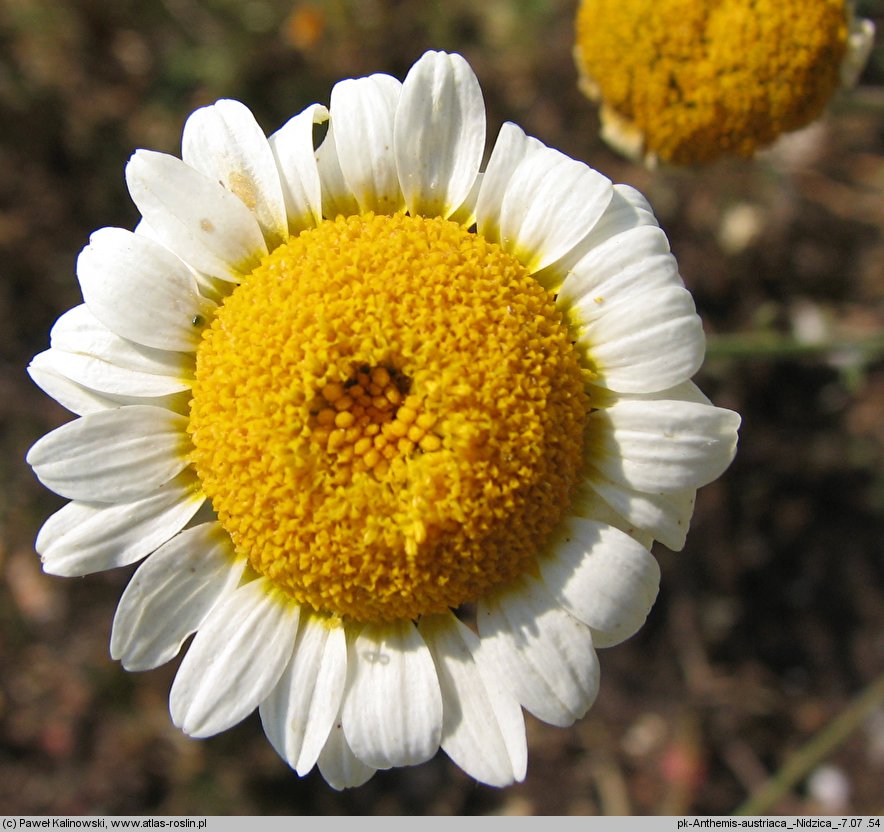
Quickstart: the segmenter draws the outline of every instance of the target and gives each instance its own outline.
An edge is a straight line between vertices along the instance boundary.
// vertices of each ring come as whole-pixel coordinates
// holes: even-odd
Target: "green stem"
[[[760,816],[768,811],[853,733],[872,712],[884,702],[884,673],[882,673],[835,718],[821,729],[808,742],[789,757],[780,769],[768,781],[764,786],[735,810],[734,815]]]
[[[837,339],[810,343],[800,341],[790,336],[764,332],[709,336],[707,342],[707,358],[712,359],[718,358],[763,359],[830,355],[834,353],[855,353],[865,364],[884,355],[884,334],[878,334],[864,339]]]

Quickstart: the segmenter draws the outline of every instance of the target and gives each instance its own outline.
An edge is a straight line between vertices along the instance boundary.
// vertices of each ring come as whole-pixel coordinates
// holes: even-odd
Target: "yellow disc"
[[[362,621],[390,621],[458,607],[534,567],[536,554],[567,509],[572,488],[580,477],[587,403],[578,356],[550,296],[513,256],[453,222],[435,218],[365,215],[328,220],[281,245],[225,300],[199,346],[189,425],[195,470],[237,552],[287,595],[321,612]]]

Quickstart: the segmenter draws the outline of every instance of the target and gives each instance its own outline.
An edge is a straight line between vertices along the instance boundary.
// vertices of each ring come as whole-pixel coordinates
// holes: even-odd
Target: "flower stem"
[[[848,355],[864,363],[868,363],[884,355],[884,334],[877,334],[864,338],[840,338],[815,342],[809,342],[771,332],[757,332],[728,335],[710,335],[707,340],[707,358],[769,359],[802,356]]]
[[[769,779],[767,783],[735,810],[734,815],[756,816],[765,814],[785,795],[853,733],[870,714],[884,702],[884,673],[882,673],[837,716],[828,723],[804,745],[788,758],[780,769]]]

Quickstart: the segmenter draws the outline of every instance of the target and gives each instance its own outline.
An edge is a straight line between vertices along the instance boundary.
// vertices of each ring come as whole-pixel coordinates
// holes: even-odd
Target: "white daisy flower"
[[[505,124],[482,174],[486,114],[477,79],[459,54],[426,53],[402,83],[384,74],[340,82],[332,91],[330,108],[313,104],[267,139],[246,106],[227,99],[193,113],[184,129],[182,159],[141,149],[126,168],[129,191],[144,219],[135,231],[101,228],[80,255],[77,271],[85,302],[62,316],[28,370],[39,386],[80,417],[38,440],[27,457],[42,483],[72,502],[47,520],[36,541],[46,572],[73,577],[145,560],[133,575],[114,617],[110,651],[128,670],[148,670],[172,659],[194,634],[171,689],[171,718],[190,737],[207,737],[231,727],[257,708],[273,748],[302,776],[316,766],[335,789],[362,784],[377,770],[422,763],[442,749],[473,778],[499,787],[525,778],[527,755],[523,708],[550,724],[568,726],[589,710],[599,685],[596,649],[619,643],[640,628],[657,594],[659,569],[648,548],[655,539],[676,550],[683,546],[697,488],[722,474],[734,454],[739,416],[712,406],[689,380],[704,358],[703,330],[664,236],[643,197]],[[315,149],[315,126],[328,130]]]

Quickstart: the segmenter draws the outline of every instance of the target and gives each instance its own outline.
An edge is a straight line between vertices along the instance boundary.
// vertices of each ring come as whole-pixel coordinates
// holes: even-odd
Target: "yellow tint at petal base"
[[[189,426],[194,467],[238,553],[289,596],[323,613],[364,621],[389,621],[438,612],[475,600],[496,585],[534,569],[536,555],[566,511],[581,470],[583,432],[588,406],[578,357],[551,297],[512,255],[452,222],[435,218],[365,215],[328,220],[281,245],[225,300],[199,346]]]
[[[631,155],[648,154],[676,164],[708,161],[723,154],[748,156],[780,135],[815,120],[838,86],[841,65],[847,47],[848,13],[843,0],[636,0],[583,0],[578,13],[575,55],[585,92],[602,103],[603,130],[609,140]]]

